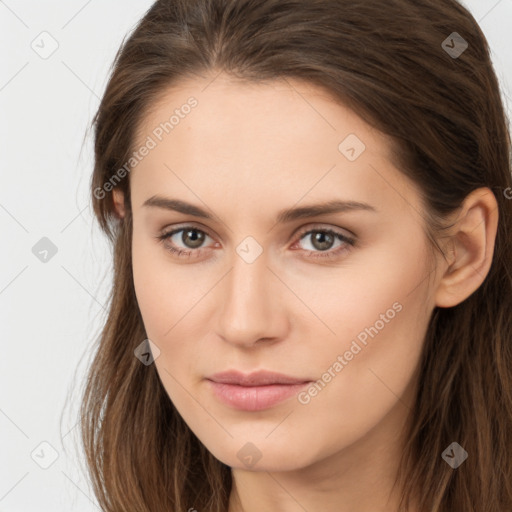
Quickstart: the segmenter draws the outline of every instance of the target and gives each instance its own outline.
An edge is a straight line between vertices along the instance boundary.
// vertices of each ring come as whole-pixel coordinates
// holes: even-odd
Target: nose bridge
[[[272,328],[275,324],[275,318],[280,308],[275,308],[275,278],[272,273],[267,267],[268,261],[264,252],[251,240],[245,240],[238,246],[232,260],[232,269],[228,274],[222,288],[222,303],[219,314],[219,334],[227,341],[240,344],[252,344],[261,338],[273,337],[277,334]]]

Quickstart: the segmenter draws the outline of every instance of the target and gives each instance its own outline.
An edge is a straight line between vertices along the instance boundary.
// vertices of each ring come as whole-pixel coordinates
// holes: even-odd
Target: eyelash
[[[337,258],[343,253],[350,250],[355,244],[355,240],[336,231],[328,228],[323,229],[319,228],[315,228],[299,233],[298,242],[304,237],[313,233],[322,233],[331,235],[345,244],[335,250],[321,251],[304,250],[308,253],[307,257],[327,259]],[[188,230],[199,232],[209,236],[206,232],[193,226],[184,226],[166,233],[164,232],[156,237],[159,242],[163,243],[177,233]],[[166,249],[178,257],[190,258],[192,253],[196,253],[199,257],[203,248],[186,250],[178,249],[172,246],[166,246]]]

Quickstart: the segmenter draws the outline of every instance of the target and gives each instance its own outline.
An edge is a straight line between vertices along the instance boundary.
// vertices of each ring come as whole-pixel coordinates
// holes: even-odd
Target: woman
[[[104,511],[261,511],[502,512],[512,510],[512,320],[510,136],[487,41],[471,14],[454,0],[391,1],[300,0],[158,0],[121,47],[95,119],[95,165],[91,188],[95,215],[114,247],[114,278],[109,313],[88,378],[82,405],[82,437],[95,492]]]

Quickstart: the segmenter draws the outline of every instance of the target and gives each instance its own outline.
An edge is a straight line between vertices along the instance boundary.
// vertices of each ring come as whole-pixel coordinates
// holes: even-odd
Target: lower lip
[[[257,411],[267,409],[293,396],[310,383],[306,382],[295,384],[279,384],[256,386],[244,386],[220,383],[208,380],[215,395],[224,403],[237,409],[247,411]]]

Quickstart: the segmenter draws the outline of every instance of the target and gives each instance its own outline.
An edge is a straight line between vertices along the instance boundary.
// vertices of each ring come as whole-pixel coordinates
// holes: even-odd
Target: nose
[[[233,266],[219,286],[219,307],[216,312],[218,318],[216,331],[218,336],[226,342],[241,347],[249,348],[262,341],[275,342],[284,338],[288,327],[284,294],[286,288],[269,267],[264,252],[251,264],[235,253],[233,259]]]

